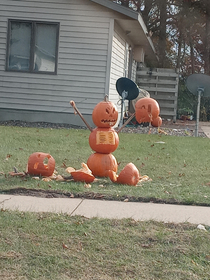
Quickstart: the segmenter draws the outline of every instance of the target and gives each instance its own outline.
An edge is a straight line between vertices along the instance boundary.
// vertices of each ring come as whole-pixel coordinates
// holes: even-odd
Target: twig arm
[[[130,121],[134,118],[135,114],[135,111],[127,120],[116,132],[119,133]]]
[[[93,130],[90,126],[86,121],[76,106],[75,102],[74,101],[70,101],[70,104],[73,108],[76,114],[77,113],[78,114],[87,127],[91,132]]]

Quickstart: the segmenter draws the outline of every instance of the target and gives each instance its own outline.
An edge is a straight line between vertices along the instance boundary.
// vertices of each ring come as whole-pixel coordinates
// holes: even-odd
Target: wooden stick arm
[[[134,117],[135,115],[135,111],[128,119],[116,132],[118,133],[131,121]]]
[[[73,108],[75,112],[75,114],[78,114],[89,130],[92,131],[93,130],[90,126],[86,121],[76,106],[75,102],[72,100],[71,99],[70,104]]]

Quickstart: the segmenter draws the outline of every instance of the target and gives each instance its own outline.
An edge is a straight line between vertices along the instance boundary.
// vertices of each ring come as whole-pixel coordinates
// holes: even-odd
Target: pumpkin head
[[[93,129],[89,136],[89,144],[92,150],[93,150],[96,152],[101,153],[108,154],[116,150],[119,144],[119,137],[116,131],[112,128],[97,128]]]
[[[119,176],[114,172],[110,170],[108,173],[109,177],[113,183],[114,182],[121,184],[131,185],[135,186],[139,182],[140,176],[139,172],[135,165],[132,163],[128,163],[123,169],[120,173]]]
[[[159,115],[158,117],[152,120],[151,125],[154,127],[160,127],[162,124],[162,119]]]
[[[159,105],[155,99],[146,97],[141,99],[140,99],[136,102],[135,107],[135,116],[138,123],[148,122],[152,122],[153,119],[157,118],[160,112],[160,110]]]
[[[118,114],[117,107],[112,102],[107,100],[107,95],[104,100],[98,103],[93,110],[92,115],[92,119],[94,123],[97,127],[107,128],[111,127],[115,125],[118,119]]]
[[[116,159],[111,153],[109,154],[93,153],[88,159],[87,164],[89,168],[92,172],[94,176],[103,177],[108,177],[108,170],[112,170],[115,172],[117,172],[118,166]]]
[[[93,182],[95,178],[92,173],[91,171],[85,163],[82,163],[82,168],[78,170],[74,170],[70,172],[74,180],[74,181],[78,181],[82,182],[89,183]]]
[[[28,163],[28,174],[32,175],[45,176],[50,176],[53,174],[55,167],[55,161],[53,157],[50,154],[41,152],[35,152],[29,156]]]

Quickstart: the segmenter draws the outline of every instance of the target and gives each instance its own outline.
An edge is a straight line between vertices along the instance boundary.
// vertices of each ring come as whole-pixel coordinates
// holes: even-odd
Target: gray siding
[[[107,9],[100,6],[84,0],[45,0],[41,1],[37,0],[16,1],[8,0],[2,0],[0,14],[0,109],[5,109],[30,110],[34,112],[34,118],[36,112],[62,113],[72,113],[73,109],[69,106],[69,101],[73,99],[83,114],[91,115],[93,107],[104,98],[106,80],[109,37],[110,20],[112,13]],[[46,21],[60,22],[59,54],[57,75],[27,73],[7,72],[5,70],[7,30],[7,25],[8,19],[24,19]]]

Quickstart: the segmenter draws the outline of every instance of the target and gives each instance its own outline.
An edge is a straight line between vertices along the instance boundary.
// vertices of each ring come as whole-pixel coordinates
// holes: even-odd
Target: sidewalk
[[[95,217],[104,218],[122,219],[123,218],[132,218],[136,220],[153,220],[163,222],[170,222],[177,223],[188,222],[194,224],[201,224],[210,226],[210,207],[191,206],[149,203],[131,202],[108,201],[71,198],[44,198],[27,196],[5,195],[0,195],[0,209],[7,210],[13,210],[37,212],[44,212],[65,213],[71,215],[80,215],[89,218]]]

